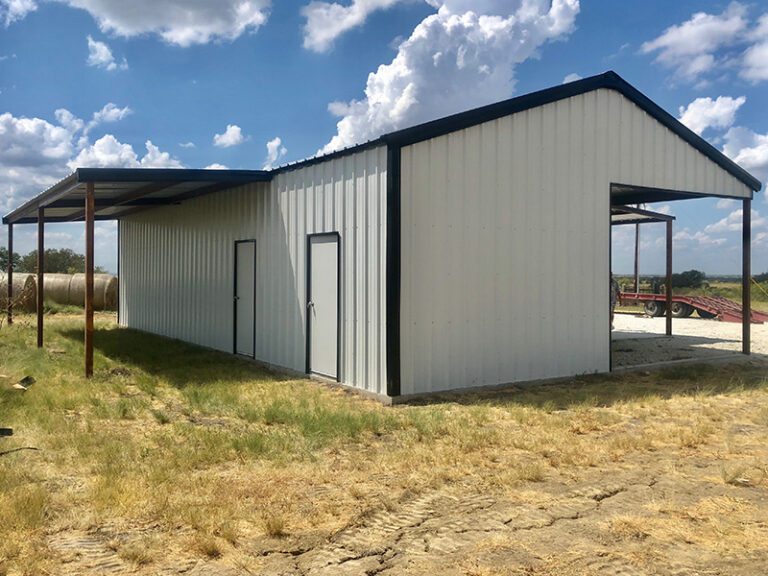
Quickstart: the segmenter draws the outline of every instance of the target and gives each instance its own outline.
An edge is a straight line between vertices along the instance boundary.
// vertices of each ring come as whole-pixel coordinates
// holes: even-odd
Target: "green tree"
[[[700,288],[704,283],[706,279],[706,273],[694,269],[677,274],[672,274],[672,284],[673,288]]]
[[[8,255],[9,253],[7,247],[0,247],[0,271],[5,272],[8,268]],[[13,255],[13,259],[14,269],[18,269],[21,261],[21,257],[18,253],[14,252]]]
[[[68,248],[62,249],[46,249],[44,260],[44,273],[61,273],[66,274],[81,273],[85,271],[85,255],[79,254]],[[37,272],[37,250],[34,250],[21,258],[20,265],[20,271],[31,273]],[[95,272],[103,272],[102,268],[96,267]]]

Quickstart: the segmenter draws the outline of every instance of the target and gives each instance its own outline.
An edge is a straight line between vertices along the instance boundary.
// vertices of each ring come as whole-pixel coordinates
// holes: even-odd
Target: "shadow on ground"
[[[563,381],[513,385],[477,392],[447,392],[410,400],[409,405],[473,404],[499,406],[522,405],[558,410],[584,405],[605,407],[645,397],[667,397],[698,394],[713,395],[739,390],[768,386],[768,361],[761,355],[750,360],[724,364],[687,364],[648,371],[587,375]],[[251,382],[255,380],[280,382],[295,378],[265,369],[249,361],[232,355],[203,348],[180,341],[125,328],[95,330],[94,344],[97,351],[110,360],[138,368],[156,377],[163,378],[177,388],[214,383],[221,384]],[[83,330],[67,329],[61,332],[67,338],[82,341]]]
[[[94,335],[94,349],[110,360],[138,368],[153,376],[165,379],[172,385],[178,388],[194,385],[240,383],[257,380],[282,381],[290,379],[281,374],[266,369],[246,359],[229,354],[196,346],[188,343],[126,328],[115,328],[111,329],[96,329]],[[61,329],[62,337],[83,342],[83,329]]]

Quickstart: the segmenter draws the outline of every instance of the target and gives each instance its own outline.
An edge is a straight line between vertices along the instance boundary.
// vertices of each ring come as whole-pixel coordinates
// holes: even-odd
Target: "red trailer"
[[[713,319],[729,322],[742,322],[742,306],[734,301],[718,296],[677,296],[673,295],[671,308],[672,316],[678,318],[690,317],[694,311],[702,318]],[[666,312],[666,295],[662,294],[627,292],[619,292],[619,301],[622,305],[643,303],[645,314],[656,317],[663,316]],[[768,315],[759,311],[751,310],[751,324],[761,324],[768,321]]]

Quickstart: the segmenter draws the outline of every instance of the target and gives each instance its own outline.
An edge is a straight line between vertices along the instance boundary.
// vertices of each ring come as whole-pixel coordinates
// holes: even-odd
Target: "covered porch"
[[[79,168],[69,176],[7,215],[2,219],[8,228],[8,251],[13,254],[15,227],[22,225],[37,225],[37,348],[44,347],[44,316],[45,224],[83,222],[85,227],[85,274],[86,282],[84,303],[84,372],[86,377],[93,376],[94,298],[94,255],[95,251],[94,226],[96,221],[118,220],[118,245],[119,243],[120,219],[153,207],[179,204],[197,197],[252,183],[269,181],[271,177],[267,171],[252,170],[162,169],[125,169]],[[14,324],[13,258],[9,258],[7,291],[7,323]],[[120,254],[118,249],[118,276],[120,276]]]
[[[665,277],[663,294],[654,296],[664,310],[663,317],[645,318],[640,314],[633,317],[629,314],[617,314],[611,334],[611,370],[663,363],[718,358],[739,352],[748,356],[752,351],[752,325],[762,319],[762,315],[751,311],[751,226],[752,198],[728,194],[705,194],[613,183],[611,187],[611,227],[633,224],[636,228],[634,262],[634,293],[639,293],[639,229],[642,224],[661,223],[665,224]],[[673,265],[673,216],[631,207],[662,202],[708,198],[732,198],[742,205],[741,248],[741,292],[740,325],[731,324],[727,329],[706,330],[706,324],[720,325],[724,323],[702,318],[674,318],[672,277]],[[733,321],[734,310],[729,310],[729,315]]]

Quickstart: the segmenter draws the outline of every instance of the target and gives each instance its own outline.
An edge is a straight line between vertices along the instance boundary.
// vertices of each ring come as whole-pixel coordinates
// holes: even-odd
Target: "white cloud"
[[[119,69],[124,70],[128,68],[127,62],[124,57],[120,65],[116,62],[113,54],[110,48],[106,43],[94,40],[89,34],[87,40],[89,54],[86,62],[90,66],[112,71]]]
[[[103,32],[125,37],[132,37],[145,34],[155,34],[167,43],[185,47],[197,44],[204,44],[214,41],[233,40],[245,33],[258,30],[268,19],[271,0],[145,0],[56,0],[71,7],[87,11],[96,21]],[[7,25],[22,18],[37,8],[37,0],[0,0],[0,16]]]
[[[213,163],[205,167],[205,169],[210,170],[225,170],[230,169],[225,165],[217,163]]]
[[[128,106],[121,108],[111,102],[107,104],[100,110],[94,113],[93,118],[90,124],[94,126],[104,123],[114,123],[122,120],[133,112]]]
[[[275,138],[266,143],[267,155],[263,168],[265,170],[271,170],[287,153],[287,148],[282,145],[282,141],[280,137],[275,137]]]
[[[579,7],[579,0],[553,0],[549,2],[526,0],[428,0],[438,10],[418,24],[409,38],[399,45],[397,54],[391,63],[382,65],[368,77],[364,98],[346,103],[332,103],[328,110],[342,117],[337,125],[337,133],[320,152],[329,152],[376,137],[383,133],[509,97],[514,89],[514,69],[516,65],[537,55],[537,50],[547,42],[561,38],[572,30]]]
[[[582,79],[582,76],[576,73],[571,73],[567,75],[566,75],[562,83],[564,84],[576,81]]]
[[[768,14],[764,14],[759,20],[756,28],[752,34],[755,44],[748,48],[744,54],[742,68],[740,75],[749,81],[756,82],[768,80]]]
[[[178,160],[171,157],[169,153],[163,152],[148,139],[145,144],[147,153],[140,159],[130,144],[121,143],[112,134],[107,134],[92,144],[82,149],[76,157],[69,161],[67,165],[73,170],[79,167],[91,167],[104,168],[109,167],[118,168],[182,168],[183,166]]]
[[[67,173],[66,163],[73,153],[73,134],[83,125],[69,111],[62,109],[55,113],[60,122],[56,125],[44,119],[36,118],[16,117],[9,113],[0,114],[0,212],[5,213],[18,206],[34,192],[38,192],[48,187]]]
[[[188,141],[190,142],[179,143],[179,145],[181,148],[190,149],[196,148],[196,146],[194,142]]]
[[[674,70],[677,75],[686,79],[695,79],[716,67],[718,50],[739,43],[747,28],[746,7],[737,2],[733,2],[720,15],[714,15],[703,12],[694,13],[690,19],[680,24],[669,27],[658,37],[641,45],[641,53],[657,53],[656,61],[666,67]]]
[[[745,127],[732,127],[725,135],[725,143],[722,151],[735,162],[759,179],[764,182],[768,181],[768,134],[759,134]]]
[[[714,238],[702,231],[690,232],[692,231],[687,227],[673,235],[673,240],[677,245],[678,248],[684,248],[693,244],[704,247],[711,247],[724,245],[728,241],[724,238]]]
[[[388,8],[404,0],[352,0],[351,4],[344,6],[335,2],[312,1],[300,11],[305,18],[303,47],[316,52],[325,52],[332,48],[334,41],[345,32],[363,24],[367,18],[372,12]]]
[[[707,233],[713,233],[734,232],[742,230],[743,214],[743,209],[738,209],[733,211],[726,217],[713,224],[707,225],[704,230]],[[756,210],[752,208],[751,213],[751,224],[753,229],[759,229],[765,226],[768,221]]]
[[[37,6],[35,0],[0,0],[0,18],[6,27],[12,23],[23,18],[29,13],[36,10]]]
[[[732,208],[736,205],[736,201],[733,199],[727,198],[719,199],[716,205],[716,208],[722,210],[728,210]]]
[[[242,144],[246,139],[242,133],[241,127],[229,123],[224,133],[214,135],[213,142],[215,146],[225,148],[236,146]]]
[[[733,125],[737,110],[747,101],[745,96],[734,98],[727,96],[720,96],[715,100],[708,98],[697,98],[686,107],[679,107],[680,121],[693,131],[700,135],[709,128],[725,129]]]

